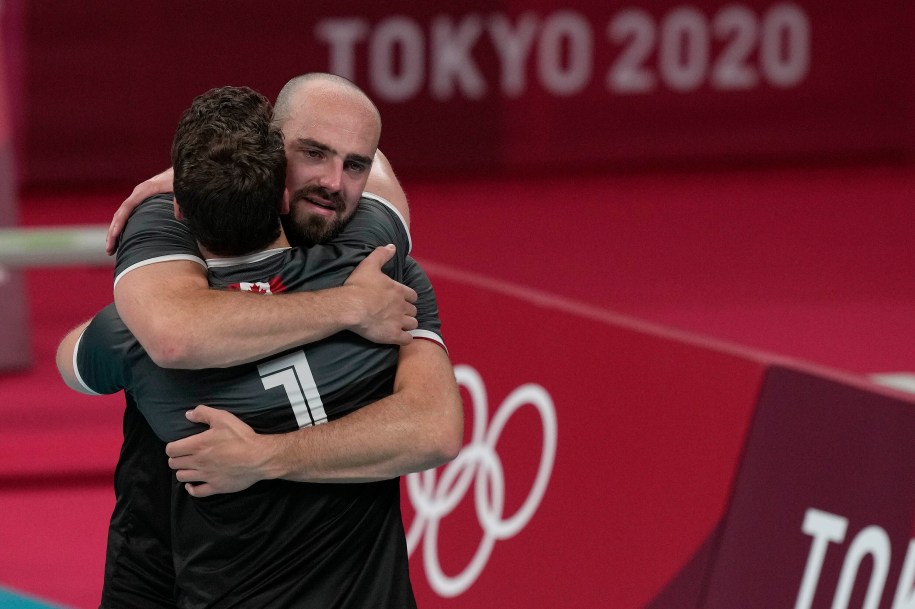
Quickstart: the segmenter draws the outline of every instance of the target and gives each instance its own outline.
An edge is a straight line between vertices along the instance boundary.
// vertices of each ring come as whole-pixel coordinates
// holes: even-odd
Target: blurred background
[[[481,377],[492,410],[525,383],[544,389],[541,409],[524,408],[497,450],[508,471],[506,517],[523,506],[540,477],[550,482],[524,527],[494,538],[470,492],[436,550],[414,529],[415,587],[423,606],[457,606],[764,607],[823,607],[872,594],[880,607],[910,607],[915,566],[911,397],[915,382],[915,257],[909,249],[915,220],[915,6],[908,0],[763,0],[499,1],[459,0],[437,8],[415,1],[320,3],[286,0],[218,3],[0,0],[0,311],[0,605],[97,607],[113,469],[120,440],[121,397],[87,398],[68,391],[57,378],[52,355],[61,336],[111,300],[111,260],[101,254],[103,229],[134,185],[167,167],[174,125],[193,97],[216,85],[248,85],[273,98],[290,76],[326,70],[354,79],[377,104],[383,117],[382,145],[410,197],[414,253],[435,282],[452,359],[462,369],[469,424],[480,419],[468,379]],[[813,572],[810,553],[812,508],[846,518],[847,531]],[[849,552],[858,529],[879,525],[888,541]],[[837,434],[788,440],[787,430]],[[784,557],[764,564],[740,562],[762,554]],[[555,463],[544,447],[558,428]],[[556,414],[556,428],[542,417],[547,400]],[[865,557],[887,568],[858,568]],[[786,427],[761,425],[770,415]],[[789,418],[822,407],[801,422]],[[871,427],[865,418],[890,413]]]

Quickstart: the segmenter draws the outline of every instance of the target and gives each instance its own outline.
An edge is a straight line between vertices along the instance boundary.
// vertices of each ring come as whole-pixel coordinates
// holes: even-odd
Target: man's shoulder
[[[134,209],[129,219],[139,216],[143,216],[149,214],[157,214],[165,212],[171,215],[174,213],[174,195],[171,193],[160,193],[147,198]]]
[[[359,205],[357,209],[372,209],[378,211],[383,211],[399,218],[403,223],[403,218],[401,214],[393,204],[382,196],[368,192],[364,192],[359,201]]]
[[[171,224],[175,223],[184,224],[175,218],[174,211],[174,199],[172,193],[161,193],[146,199],[134,209],[127,221],[122,238],[122,242],[135,234],[159,227],[164,222]]]
[[[198,250],[196,241],[185,223],[175,217],[172,193],[163,193],[147,199],[136,208],[128,220],[124,231],[120,238],[115,263],[115,283],[130,270],[158,261],[181,260],[190,260],[203,265],[203,260]]]
[[[372,242],[372,239],[366,238],[364,230],[373,235],[376,242],[380,237],[381,241],[373,245],[384,245],[392,242],[399,245],[406,254],[411,250],[412,246],[410,233],[405,219],[397,208],[383,197],[370,193],[363,193],[356,210],[341,235],[344,240],[350,237],[354,237],[359,240]]]

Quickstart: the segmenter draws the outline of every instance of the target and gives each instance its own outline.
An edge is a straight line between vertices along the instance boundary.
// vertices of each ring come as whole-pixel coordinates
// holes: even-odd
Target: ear
[[[285,188],[283,194],[280,204],[280,215],[287,215],[290,211],[290,201],[291,197],[288,188]]]
[[[175,218],[179,220],[183,220],[184,219],[182,213],[181,213],[179,205],[176,198],[173,197],[173,206]]]

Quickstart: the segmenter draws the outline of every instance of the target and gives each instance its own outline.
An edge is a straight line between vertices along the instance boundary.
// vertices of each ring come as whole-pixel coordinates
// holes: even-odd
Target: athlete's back
[[[409,578],[397,479],[369,484],[307,484],[273,480],[260,482],[240,493],[193,499],[176,480],[172,495],[172,550],[174,554],[179,607],[412,607],[414,603]],[[392,393],[398,354],[397,347],[377,345],[348,332],[258,362],[230,368],[198,371],[166,370],[154,365],[111,308],[99,315],[83,336],[87,344],[80,347],[81,366],[88,371],[108,370],[109,377],[101,374],[88,384],[99,392],[123,384],[160,438],[167,442],[200,431],[185,419],[184,412],[201,403],[231,411],[260,433],[280,433],[331,420]],[[342,239],[318,248],[280,251],[254,259],[222,260],[211,268],[211,283],[220,287],[264,291],[316,289],[341,284],[352,269],[375,245],[394,241],[401,253],[410,249],[405,230],[372,232],[371,226],[391,224],[390,211],[379,205],[363,204],[352,220],[354,240]],[[389,272],[400,282],[409,270],[402,253]],[[93,356],[117,360],[107,366],[88,360]],[[439,333],[437,318],[423,329]]]

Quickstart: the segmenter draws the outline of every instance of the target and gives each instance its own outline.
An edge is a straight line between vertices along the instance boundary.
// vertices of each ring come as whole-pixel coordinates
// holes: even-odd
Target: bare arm
[[[393,254],[392,248],[378,248],[356,268],[342,287],[272,297],[243,293],[232,293],[209,289],[203,268],[194,262],[178,261],[161,262],[134,269],[122,277],[115,288],[115,301],[119,314],[155,363],[163,367],[186,368],[224,367],[254,360],[302,344],[319,340],[341,330],[349,329],[370,340],[381,343],[406,344],[412,341],[408,331],[416,327],[415,291],[394,281],[380,271],[381,267]]]
[[[178,481],[202,483],[188,486],[188,492],[198,497],[241,490],[262,479],[282,479],[310,482],[362,482],[386,479],[438,466],[455,458],[463,443],[463,411],[461,399],[449,358],[440,345],[424,340],[416,340],[401,349],[393,394],[335,421],[285,434],[259,435],[230,413],[202,406],[188,413],[188,419],[210,425],[210,430],[166,445],[170,467],[177,470]]]

